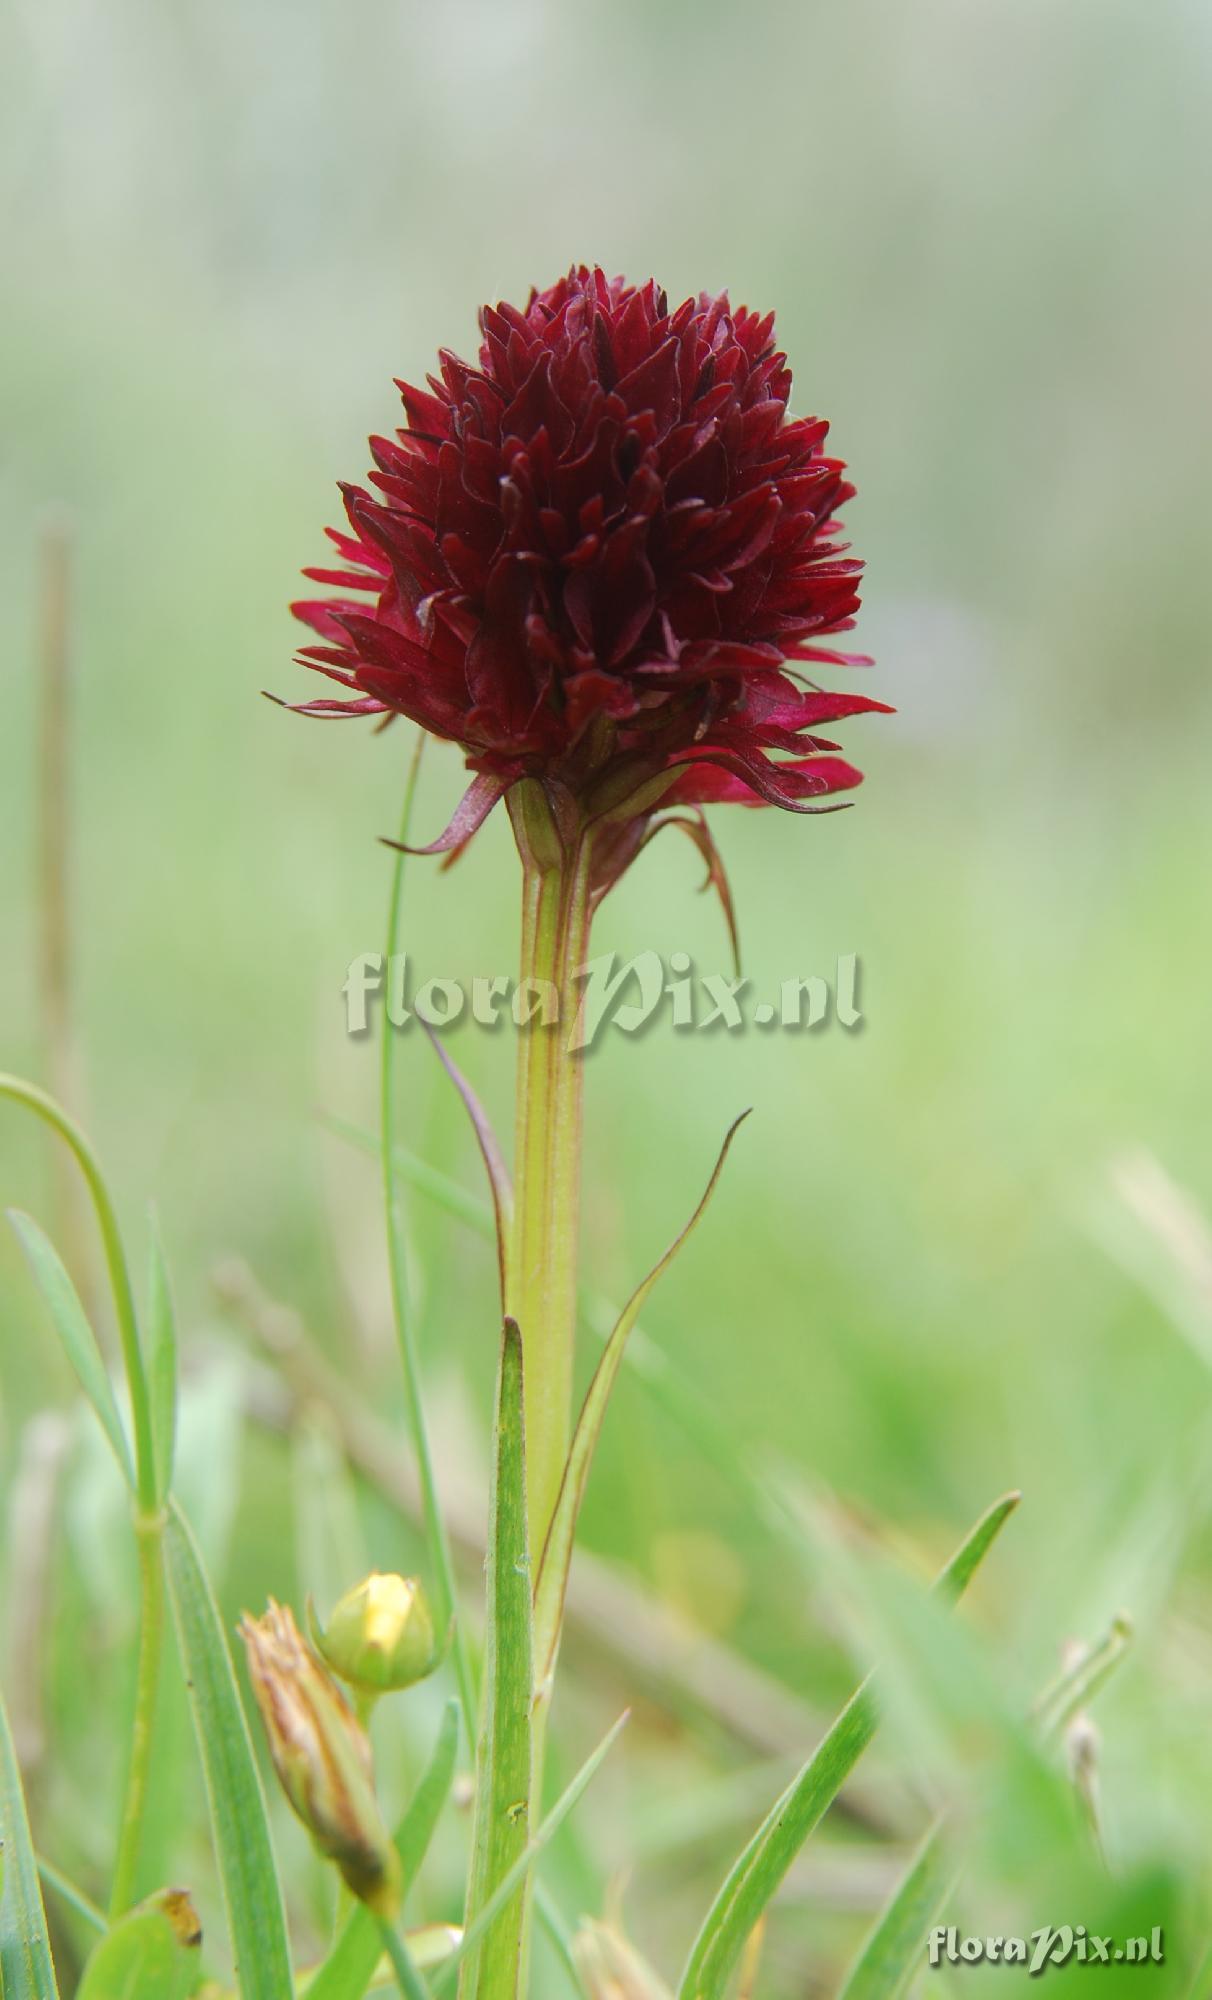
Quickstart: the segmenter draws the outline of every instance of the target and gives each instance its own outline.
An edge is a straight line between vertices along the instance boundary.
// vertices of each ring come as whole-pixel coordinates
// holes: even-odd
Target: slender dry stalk
[[[8,1529],[5,1567],[6,1601],[10,1608],[5,1639],[5,1688],[13,1734],[30,1804],[47,1746],[43,1696],[51,1552],[57,1518],[61,1475],[71,1436],[71,1421],[59,1412],[49,1411],[35,1416],[22,1430],[8,1508]]]
[[[1073,1715],[1065,1727],[1064,1738],[1066,1760],[1082,1814],[1097,1852],[1106,1861],[1103,1843],[1099,1775],[1101,1734],[1086,1709],[1082,1708]],[[1062,1669],[1072,1671],[1083,1663],[1089,1650],[1081,1641],[1069,1641],[1062,1649]]]
[[[83,1116],[83,1066],[74,1017],[71,734],[72,712],[71,626],[72,534],[66,515],[54,513],[44,520],[39,541],[39,604],[37,659],[39,727],[37,877],[37,923],[38,1004],[42,1036],[44,1073],[50,1093],[77,1119]],[[91,1318],[96,1300],[93,1255],[84,1192],[70,1156],[57,1146],[51,1153],[57,1240]]]

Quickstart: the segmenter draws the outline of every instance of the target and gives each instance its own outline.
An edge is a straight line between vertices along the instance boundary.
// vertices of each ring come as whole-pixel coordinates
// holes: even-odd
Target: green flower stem
[[[525,780],[511,791],[508,802],[523,867],[521,981],[534,995],[535,1018],[519,1032],[516,1090],[514,1221],[505,1261],[506,1312],[522,1330],[528,1543],[536,1570],[559,1495],[569,1445],[576,1320],[582,1138],[583,1070],[580,1055],[569,1048],[580,997],[576,979],[586,957],[592,911],[590,891],[591,837],[583,831],[570,851],[537,784]],[[527,1990],[533,1886],[529,1881],[511,1933],[493,1937],[490,1955],[523,1994]],[[547,1701],[532,1710],[529,1812],[533,1824],[542,1790]],[[553,1019],[543,1018],[554,997]]]
[[[128,1266],[114,1209],[98,1162],[83,1133],[54,1099],[34,1086],[10,1075],[0,1075],[0,1095],[29,1109],[63,1140],[79,1164],[93,1205],[104,1250],[131,1407],[135,1458],[134,1522],[139,1558],[140,1594],[139,1650],[131,1741],[110,1906],[112,1916],[123,1913],[133,1898],[150,1775],[154,1727],[164,1636],[163,1508],[157,1482],[150,1394]]]
[[[580,998],[574,977],[585,961],[591,913],[589,890],[590,838],[584,834],[570,857],[556,835],[538,787],[523,782],[509,799],[523,864],[521,979],[557,999],[556,1019],[544,1027],[539,1000],[535,1020],[520,1032],[517,1069],[514,1228],[507,1261],[506,1310],[521,1327],[525,1365],[525,1399],[529,1543],[536,1562],[542,1550],[563,1474],[569,1438],[576,1311],[580,1199],[583,1082],[582,1058],[567,1047]]]
[[[397,1037],[385,1017],[381,1034],[380,1083],[380,1124],[382,1177],[393,1315],[405,1383],[408,1422],[420,1480],[424,1525],[433,1576],[436,1620],[439,1633],[453,1626],[452,1652],[457,1686],[468,1743],[474,1746],[477,1734],[477,1704],[474,1681],[461,1624],[457,1618],[453,1570],[448,1539],[438,1497],[422,1399],[419,1361],[408,1293],[400,1175],[393,1140]],[[406,782],[390,891],[386,946],[388,965],[398,951],[407,841],[424,739],[419,732]]]

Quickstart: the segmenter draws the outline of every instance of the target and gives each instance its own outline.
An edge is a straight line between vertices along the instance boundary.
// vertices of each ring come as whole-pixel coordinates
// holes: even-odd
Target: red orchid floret
[[[816,730],[859,711],[886,707],[866,696],[820,691],[803,668],[859,662],[822,641],[852,628],[862,565],[837,542],[837,510],[853,493],[842,462],[825,454],[826,422],[788,414],[791,374],[773,339],[773,319],[704,295],[671,310],[654,281],[638,288],[581,266],[519,308],[484,308],[478,368],[445,351],[426,391],[399,383],[407,422],[393,437],[373,437],[370,487],[343,487],[350,532],[329,531],[343,565],[305,573],[342,594],[293,607],[320,638],[301,658],[345,687],[348,697],[300,704],[310,715],[402,715],[460,745],[475,779],[434,851],[462,846],[509,787],[528,776],[585,819],[608,808],[617,824],[633,795],[640,823],[654,810],[726,800],[809,811],[862,776]]]

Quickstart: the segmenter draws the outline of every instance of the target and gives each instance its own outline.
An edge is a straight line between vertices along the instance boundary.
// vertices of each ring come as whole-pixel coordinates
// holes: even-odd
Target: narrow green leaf
[[[163,1502],[172,1484],[176,1444],[178,1351],[175,1316],[169,1277],[157,1220],[151,1217],[148,1282],[148,1393],[158,1496]]]
[[[513,1863],[477,1916],[468,1926],[458,1946],[435,1972],[430,1982],[431,1990],[435,1996],[446,1988],[459,1966],[477,1947],[490,1927],[515,1894],[524,1886],[526,1878],[543,1850],[578,1803],[628,1720],[628,1713],[624,1711],[543,1820],[535,1836]]]
[[[98,1162],[85,1135],[55,1100],[36,1086],[10,1074],[0,1074],[0,1097],[21,1104],[58,1135],[74,1156],[85,1179],[103,1244],[131,1404],[138,1499],[145,1513],[154,1511],[156,1497],[145,1369],[128,1268],[114,1208]]]
[[[378,1922],[379,1933],[398,1988],[404,2000],[429,2000],[428,1990],[413,1959],[409,1944],[394,1929],[390,1921],[380,1918]]]
[[[4,1873],[0,1893],[0,1993],[4,2000],[59,2000],[48,1940],[38,1867],[30,1834],[19,1769],[4,1704],[0,1698],[0,1869]]]
[[[943,1823],[940,1819],[929,1829],[910,1866],[876,1922],[849,1973],[838,2000],[901,2000],[911,1981],[921,1971],[925,1939],[948,1893],[951,1874],[943,1838]]]
[[[87,1963],[77,1993],[77,2000],[186,2000],[197,1980],[199,1968],[198,1945],[186,1945],[180,1940],[169,1917],[159,1909],[140,1908],[119,1921],[96,1946]]]
[[[459,1735],[459,1702],[452,1698],[445,1708],[430,1761],[414,1793],[396,1836],[396,1844],[402,1864],[405,1893],[415,1880],[424,1861],[451,1788],[457,1755]]]
[[[934,1594],[949,1604],[957,1603],[966,1590],[1005,1523],[1021,1502],[1021,1493],[1012,1491],[993,1503],[979,1519],[964,1541],[936,1579],[933,1588]]]
[[[107,1916],[79,1887],[42,1855],[37,1855],[38,1872],[44,1889],[49,1889],[91,1929],[104,1934],[110,1925]]]
[[[531,1571],[527,1537],[522,1340],[516,1323],[507,1317],[503,1326],[488,1546],[483,1718],[477,1765],[477,1803],[468,1910],[469,1919],[480,1918],[527,1849],[530,1832],[533,1680]],[[468,1988],[480,2000],[513,2000],[518,1991],[524,1886],[522,1879],[489,1928],[479,1927],[483,1940],[468,1968]]]
[[[679,1989],[679,2000],[712,2000],[721,1995],[748,1939],[805,1840],[815,1828],[874,1734],[878,1716],[867,1680],[851,1698],[814,1753],[778,1799],[729,1874],[714,1903],[693,1950]]]
[[[576,1527],[594,1452],[628,1337],[653,1289],[694,1230],[710,1202],[735,1135],[749,1113],[745,1111],[730,1126],[705,1191],[687,1223],[628,1301],[608,1340],[591,1383],[570,1447],[563,1478],[541,1562],[535,1598],[534,1651],[538,1688],[543,1691],[554,1671]]]
[[[270,1840],[266,1804],[225,1635],[192,1533],[175,1502],[170,1504],[165,1543],[170,1588],[209,1802],[212,1829],[242,2000],[288,2000],[293,1989],[281,1894]]]
[[[35,1280],[45,1300],[70,1365],[109,1442],[128,1485],[134,1490],[135,1478],[132,1455],[106,1367],[94,1333],[68,1271],[42,1229],[32,1218],[18,1210],[9,1210],[9,1219],[20,1241]]]
[[[691,1952],[678,1991],[678,2000],[720,2000],[747,1940],[781,1884],[793,1860],[830,1805],[874,1733],[878,1718],[869,1675],[817,1748],[774,1805],[734,1865],[716,1897]],[[1020,1497],[1014,1493],[1001,1499],[982,1516],[937,1580],[934,1589],[953,1602],[966,1587]]]
[[[451,1787],[458,1748],[460,1709],[458,1700],[451,1700],[446,1707],[431,1760],[417,1787],[394,1841],[402,1861],[405,1892],[415,1879],[426,1854]],[[368,1912],[360,1907],[351,1914],[332,1952],[307,1987],[308,2000],[362,2000],[379,1960],[381,1945],[378,1927]]]
[[[572,1934],[556,1901],[544,1883],[537,1881],[534,1890],[534,1900],[536,1916],[548,1939],[550,1945],[565,1973],[569,1987],[578,2000],[588,2000],[585,1984],[574,1953]]]

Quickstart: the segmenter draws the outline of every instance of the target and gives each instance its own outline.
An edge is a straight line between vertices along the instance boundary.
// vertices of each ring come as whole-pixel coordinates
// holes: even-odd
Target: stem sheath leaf
[[[459,1945],[434,1973],[429,1983],[435,1996],[448,1985],[456,1969],[467,1962],[500,1912],[522,1886],[542,1851],[580,1800],[628,1720],[628,1713],[624,1711],[544,1819],[535,1836],[514,1862],[478,1915],[467,1927]]]
[[[474,1923],[526,1850],[530,1835],[533,1688],[531,1575],[527,1535],[522,1337],[516,1322],[506,1318],[502,1336],[488,1554],[483,1719],[477,1766],[477,1802],[468,1917]],[[515,2000],[520,1986],[524,1924],[524,1880],[503,1906],[464,1971],[463,1990],[480,2000]]]

